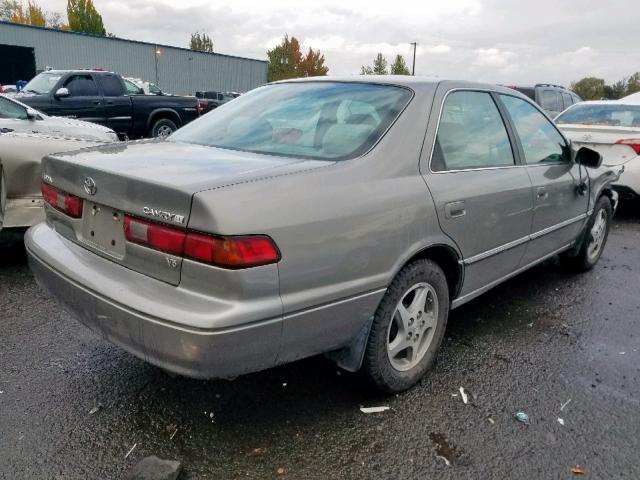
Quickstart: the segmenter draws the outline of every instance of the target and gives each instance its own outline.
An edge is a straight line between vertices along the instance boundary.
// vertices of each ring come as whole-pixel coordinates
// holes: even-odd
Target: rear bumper
[[[43,221],[45,217],[44,208],[44,202],[42,197],[28,197],[7,199],[6,204],[3,221],[1,226],[5,228],[25,227],[29,227]]]
[[[620,177],[613,185],[614,189],[619,192],[621,199],[625,200],[638,198],[640,195],[640,157],[636,157],[624,164],[624,170]],[[612,166],[608,168],[616,171],[619,170],[622,166]]]
[[[203,297],[153,279],[103,259],[63,238],[45,224],[39,224],[28,231],[24,239],[30,266],[38,283],[63,305],[79,321],[108,340],[145,361],[181,375],[197,378],[223,378],[268,368],[275,364],[282,331],[282,318],[277,318],[243,324],[239,322],[234,326],[214,329],[196,328],[160,317],[171,308],[163,303],[176,300],[183,313],[176,318],[193,322],[206,309],[208,315],[215,315],[216,304]],[[114,285],[119,285],[122,295],[114,298],[104,295]],[[131,300],[121,304],[121,297]],[[192,306],[190,311],[183,306]]]

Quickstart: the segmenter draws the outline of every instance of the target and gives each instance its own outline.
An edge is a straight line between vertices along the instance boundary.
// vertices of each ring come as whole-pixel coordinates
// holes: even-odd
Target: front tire
[[[386,392],[395,393],[408,389],[422,378],[433,362],[444,335],[449,312],[449,294],[446,278],[441,268],[431,260],[419,260],[408,265],[399,272],[385,294],[375,313],[363,361],[362,373],[375,387]]]
[[[592,215],[587,224],[585,235],[577,255],[573,256],[565,256],[561,257],[564,264],[574,271],[581,272],[587,271],[592,269],[601,257],[605,245],[608,238],[613,212],[610,200],[605,196],[601,196],[597,202]]]
[[[167,138],[171,134],[177,130],[177,126],[173,121],[166,118],[161,118],[156,121],[153,125],[151,132],[151,136],[154,138]]]

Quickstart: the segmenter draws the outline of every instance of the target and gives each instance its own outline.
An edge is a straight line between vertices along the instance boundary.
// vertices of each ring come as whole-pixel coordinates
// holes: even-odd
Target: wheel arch
[[[444,272],[449,290],[450,301],[456,298],[461,290],[464,273],[461,258],[456,249],[449,245],[442,243],[438,243],[425,246],[412,254],[405,260],[400,265],[394,273],[393,278],[405,267],[414,261],[426,259],[430,260],[436,263]]]
[[[154,110],[151,112],[147,121],[147,129],[151,129],[155,123],[159,120],[164,118],[173,121],[176,125],[176,127],[180,128],[182,124],[179,114],[175,110],[168,108],[160,108]]]

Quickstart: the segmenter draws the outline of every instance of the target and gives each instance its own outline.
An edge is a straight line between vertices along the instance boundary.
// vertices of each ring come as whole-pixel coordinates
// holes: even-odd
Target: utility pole
[[[413,46],[413,56],[412,71],[412,75],[415,76],[415,64],[416,56],[417,42],[413,42],[409,44]]]

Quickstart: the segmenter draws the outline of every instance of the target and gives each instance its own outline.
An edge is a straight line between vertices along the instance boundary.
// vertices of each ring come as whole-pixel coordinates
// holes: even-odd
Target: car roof
[[[114,74],[115,72],[99,69],[93,69],[76,69],[62,70],[64,69],[58,70],[53,69],[51,70],[46,70],[40,73],[58,74],[77,73],[105,73]]]
[[[471,81],[422,76],[398,75],[355,75],[351,76],[329,76],[300,78],[283,80],[271,83],[271,84],[292,83],[317,82],[331,82],[352,83],[375,84],[389,85],[406,87],[416,90],[427,90],[431,91],[441,84],[445,84],[450,85],[454,88],[474,88],[484,90],[491,90],[524,97],[520,92],[500,85],[477,82]]]
[[[631,105],[636,105],[636,106],[640,104],[640,98],[636,101],[627,101],[623,98],[618,100],[597,100],[585,101],[574,104],[575,105],[583,105],[581,106],[590,105],[628,105],[633,106]]]

